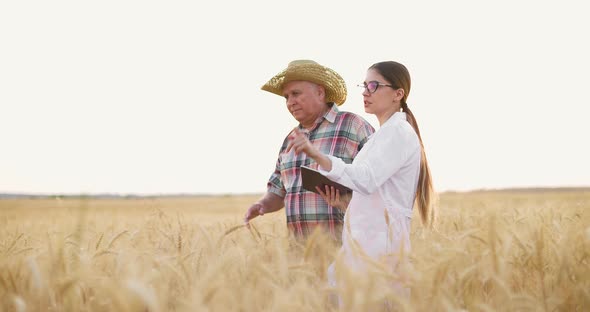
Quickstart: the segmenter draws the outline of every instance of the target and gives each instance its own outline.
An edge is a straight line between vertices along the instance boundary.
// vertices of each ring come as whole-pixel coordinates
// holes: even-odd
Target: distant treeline
[[[238,193],[216,194],[188,193],[154,194],[147,195],[141,194],[121,194],[111,193],[89,194],[54,194],[0,193],[0,199],[46,199],[55,198],[82,199],[86,198],[101,199],[129,199],[152,198],[169,198],[192,197],[220,197],[262,195],[258,193]],[[520,187],[518,188],[481,189],[465,191],[445,191],[440,194],[465,193],[500,192],[525,193],[561,192],[590,192],[590,187]]]
[[[82,199],[86,198],[99,199],[134,199],[157,198],[207,197],[219,197],[242,196],[259,196],[263,194],[259,193],[234,193],[220,194],[198,193],[177,193],[155,194],[128,194],[106,193],[78,194],[46,194],[24,193],[0,193],[0,199],[56,199],[60,198],[67,199]]]
[[[487,189],[478,189],[466,191],[448,191],[443,193],[471,193],[494,192],[500,192],[523,193],[534,193],[557,192],[590,192],[590,187],[517,187],[515,188],[509,188]]]

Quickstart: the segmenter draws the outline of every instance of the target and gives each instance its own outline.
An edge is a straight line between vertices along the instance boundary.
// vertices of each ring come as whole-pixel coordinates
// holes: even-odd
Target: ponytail
[[[436,218],[436,213],[434,207],[434,192],[432,182],[431,175],[426,156],[418,125],[413,114],[404,99],[402,101],[401,106],[402,110],[407,116],[407,120],[415,131],[420,141],[421,149],[421,153],[420,170],[415,202],[419,210],[422,223],[427,227],[432,227]]]
[[[406,102],[408,96],[411,88],[411,80],[409,72],[403,64],[392,61],[384,61],[372,65],[369,69],[375,69],[380,74],[391,84],[393,89],[403,88],[404,95],[401,101],[401,110],[406,113],[408,121],[415,131],[420,141],[421,149],[421,157],[419,178],[416,193],[415,204],[418,208],[420,213],[422,223],[427,227],[433,227],[436,215],[434,206],[435,196],[432,183],[430,171],[425,153],[418,125],[414,116]]]

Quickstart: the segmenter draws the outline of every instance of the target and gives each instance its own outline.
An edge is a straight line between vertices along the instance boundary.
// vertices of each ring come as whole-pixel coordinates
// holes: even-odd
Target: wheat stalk
[[[99,248],[101,243],[104,236],[104,232],[102,232],[95,246],[95,250],[99,250],[97,249]]]
[[[125,234],[128,233],[128,230],[123,230],[112,238],[110,242],[108,244],[106,250],[111,249],[115,242],[121,237]]]

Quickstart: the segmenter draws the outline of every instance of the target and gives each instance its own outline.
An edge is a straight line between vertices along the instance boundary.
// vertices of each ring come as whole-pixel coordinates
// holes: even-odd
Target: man
[[[297,128],[308,136],[311,143],[322,152],[342,159],[347,163],[351,163],[368,138],[374,131],[373,127],[361,117],[352,113],[338,110],[338,106],[344,103],[347,94],[345,82],[335,71],[310,60],[299,60],[289,63],[287,68],[269,80],[261,89],[285,97],[288,111],[299,123]],[[287,151],[290,135],[286,135],[279,153],[275,170],[268,181],[266,194],[247,210],[244,219],[246,223],[258,216],[279,210],[286,206],[287,227],[296,238],[306,238],[317,228],[324,230],[336,240],[340,240],[344,213],[329,205],[320,195],[303,189],[300,166],[304,165],[317,168],[317,164],[304,153],[297,153],[293,150]]]

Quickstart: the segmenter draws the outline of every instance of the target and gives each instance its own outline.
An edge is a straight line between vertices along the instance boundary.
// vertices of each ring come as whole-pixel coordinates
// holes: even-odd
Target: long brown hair
[[[436,217],[434,205],[435,196],[432,183],[431,175],[418,125],[415,117],[409,108],[406,101],[410,91],[411,85],[410,73],[404,65],[393,61],[386,61],[373,64],[369,69],[377,70],[395,89],[403,88],[404,95],[401,101],[401,110],[406,113],[408,121],[415,131],[420,141],[421,147],[421,158],[419,179],[416,194],[415,204],[417,205],[421,216],[422,223],[428,227],[432,226]]]

